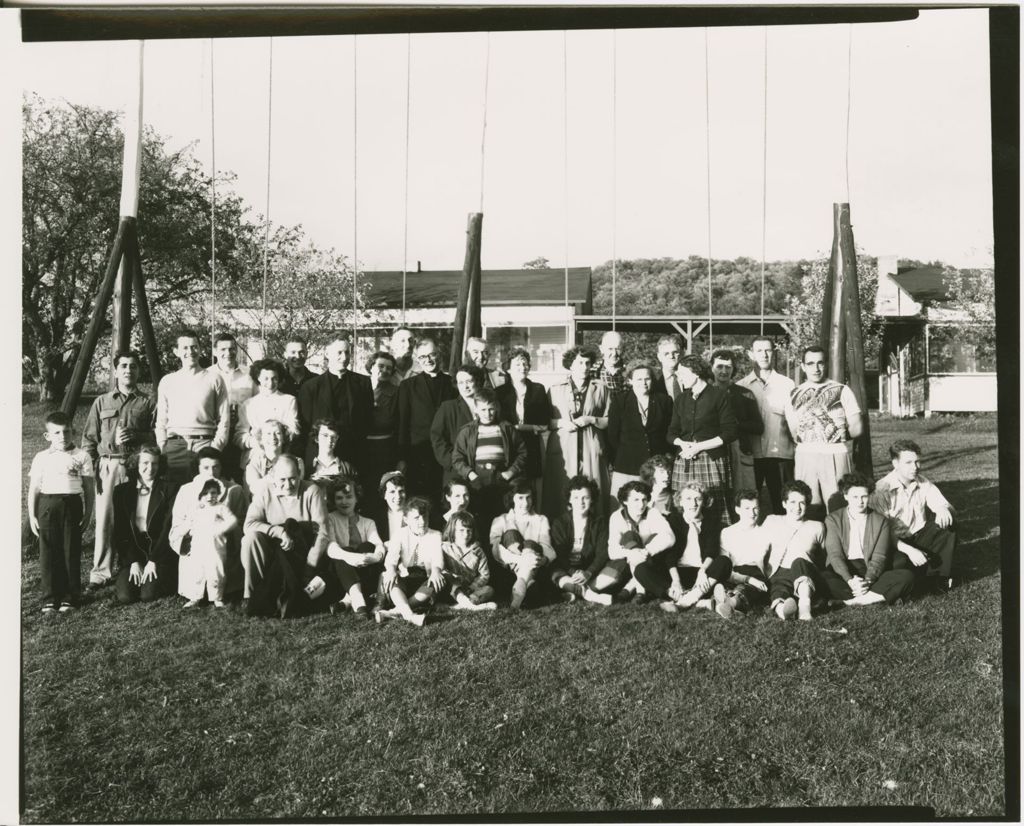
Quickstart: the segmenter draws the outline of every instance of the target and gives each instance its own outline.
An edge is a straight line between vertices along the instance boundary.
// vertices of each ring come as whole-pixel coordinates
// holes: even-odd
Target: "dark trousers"
[[[410,446],[407,456],[407,491],[410,496],[415,495],[427,497],[435,508],[439,506],[442,485],[443,473],[442,468],[435,459],[431,445],[427,442],[422,444]]]
[[[168,437],[163,450],[167,465],[167,477],[170,481],[179,486],[191,481],[197,473],[198,465],[198,451],[204,447],[212,444],[212,439],[208,437],[183,437],[173,434]],[[228,465],[223,465],[225,471],[229,471]]]
[[[56,604],[65,601],[77,606],[81,591],[80,569],[81,563],[81,524],[83,513],[83,502],[81,494],[40,494],[38,502],[40,570],[43,600],[46,604]]]
[[[812,590],[817,590],[821,583],[821,576],[819,570],[811,563],[803,559],[796,559],[789,568],[781,568],[775,571],[769,578],[769,601],[773,603],[778,599],[787,599],[793,597],[795,593],[795,583],[797,579],[806,576],[812,581]]]
[[[913,566],[908,557],[900,551],[896,552],[893,567],[897,569],[908,569],[913,571],[916,577],[935,576],[946,578],[950,577],[958,537],[954,529],[939,528],[933,521],[929,521],[922,529],[904,538],[903,541],[924,553],[928,560],[927,564],[919,567]]]
[[[316,574],[323,578],[327,586],[325,593],[316,603],[326,606],[337,594],[337,583],[324,555],[316,568],[308,567],[306,559],[317,532],[317,524],[287,521],[284,526],[293,542],[292,550],[284,551],[279,540],[261,532],[248,533],[243,539],[243,564],[248,561],[247,575],[250,593],[248,611],[249,615],[278,615],[282,618],[308,613],[313,607],[303,589]]]
[[[733,593],[737,600],[737,607],[741,610],[746,610],[767,598],[767,592],[758,590],[747,583],[741,583],[733,586]],[[755,578],[767,584],[768,580],[766,575],[757,565],[738,565],[733,567],[733,573]]]
[[[668,592],[672,583],[665,554],[657,554],[634,568],[634,576],[643,587],[647,594],[664,599],[668,597]],[[732,563],[728,558],[721,556],[713,558],[706,572],[708,577],[722,583],[727,583],[732,570]],[[687,566],[679,566],[680,581],[684,588],[691,588],[696,580],[699,568]]]
[[[767,487],[774,514],[783,514],[783,510],[781,490],[785,483],[793,480],[794,468],[794,460],[788,459],[766,458],[754,458],[754,470],[755,484],[758,492],[763,484]]]
[[[869,590],[885,597],[886,602],[891,604],[898,599],[908,599],[913,589],[914,579],[913,572],[903,569],[885,571],[871,586]],[[847,581],[829,567],[822,575],[823,584],[831,599],[846,600],[853,598],[853,593]],[[864,560],[846,560],[851,573],[863,578],[866,573],[866,565]]]
[[[331,559],[330,564],[337,579],[342,593],[347,593],[355,584],[359,584],[365,597],[376,593],[380,577],[383,571],[383,563],[361,566],[354,566],[342,560],[336,559]],[[374,549],[370,543],[362,543],[354,548],[345,548],[358,553],[371,553]]]
[[[368,439],[365,444],[366,452],[363,483],[365,498],[364,506],[367,510],[371,510],[383,501],[378,491],[380,480],[385,473],[395,470],[399,459],[396,438],[390,437],[386,439]]]
[[[169,563],[157,564],[156,569],[157,578],[141,585],[130,582],[129,578],[130,572],[130,566],[122,567],[116,579],[115,588],[117,602],[124,604],[131,604],[139,601],[148,602],[177,593],[177,573],[178,569],[177,560],[173,560]]]

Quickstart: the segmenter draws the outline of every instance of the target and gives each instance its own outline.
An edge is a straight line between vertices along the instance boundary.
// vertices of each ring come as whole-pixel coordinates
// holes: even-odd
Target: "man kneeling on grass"
[[[313,482],[301,480],[298,460],[289,455],[282,455],[275,462],[269,484],[258,486],[245,518],[241,552],[245,578],[243,608],[248,615],[277,613],[283,618],[309,606],[307,602],[323,595],[326,584],[318,569],[327,574],[326,553],[328,538],[326,530],[327,509],[323,490]]]
[[[417,611],[428,611],[433,598],[444,586],[444,562],[439,531],[428,529],[430,504],[425,498],[414,497],[405,504],[405,525],[398,534],[388,539],[380,590],[382,607],[374,613],[378,625],[387,619],[401,618],[417,626],[423,626],[426,615]]]
[[[811,601],[819,575],[813,556],[820,555],[824,536],[824,526],[819,522],[806,520],[807,512],[812,496],[810,487],[804,481],[796,480],[785,484],[782,491],[785,516],[768,515],[761,528],[768,536],[770,547],[768,563],[770,606],[780,619],[786,620],[799,610],[799,620],[812,620]]]
[[[873,486],[873,482],[857,472],[843,475],[839,482],[839,490],[846,500],[847,506],[829,515],[825,520],[827,564],[823,579],[831,599],[843,601],[847,605],[869,605],[909,598],[914,586],[914,574],[907,569],[893,570],[894,542],[890,520],[868,508],[869,497]]]

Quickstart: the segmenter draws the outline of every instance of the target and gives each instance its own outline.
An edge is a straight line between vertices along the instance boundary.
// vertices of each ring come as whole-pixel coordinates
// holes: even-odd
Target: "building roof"
[[[558,305],[565,301],[565,269],[508,269],[504,270],[483,270],[481,282],[481,305],[486,306],[503,305]],[[408,271],[406,278],[406,307],[436,306],[455,306],[463,274],[461,270],[447,271]],[[402,307],[402,271],[368,271],[360,273],[360,279],[369,286],[366,302],[368,307]],[[588,304],[591,298],[591,269],[587,267],[568,268],[568,300],[570,304]]]
[[[918,302],[941,302],[949,299],[948,288],[944,278],[943,269],[936,267],[918,267],[914,268],[900,267],[892,278]]]

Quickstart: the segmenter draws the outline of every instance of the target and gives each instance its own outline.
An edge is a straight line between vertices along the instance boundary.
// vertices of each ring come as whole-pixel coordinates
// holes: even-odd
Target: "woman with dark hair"
[[[629,481],[617,491],[617,499],[621,507],[610,515],[608,527],[608,553],[609,559],[622,565],[624,574],[627,567],[632,576],[620,593],[620,598],[627,601],[636,592],[646,593],[651,580],[649,576],[646,583],[642,573],[648,569],[660,571],[667,569],[664,559],[675,543],[676,537],[667,519],[657,510],[650,506],[650,487],[641,481]],[[667,570],[663,579],[668,580]],[[667,581],[663,587],[667,592]]]
[[[672,497],[671,479],[673,462],[666,455],[656,454],[642,464],[639,471],[639,479],[651,487],[651,506],[666,516],[673,512],[675,507]]]
[[[556,557],[551,542],[548,518],[535,512],[532,485],[524,479],[516,479],[511,482],[506,499],[507,512],[494,519],[491,525],[489,536],[493,558],[501,569],[511,572],[516,577],[511,589],[510,608],[517,609],[521,607],[528,591],[537,579],[539,569],[553,562]]]
[[[808,485],[799,479],[784,484],[782,491],[784,516],[772,514],[766,517],[761,527],[768,540],[770,548],[766,569],[769,579],[768,597],[771,609],[783,621],[799,612],[799,620],[812,620],[812,596],[821,578],[816,558],[820,557],[825,534],[823,523],[807,520],[807,510],[811,503],[812,494]]]
[[[671,450],[665,436],[672,416],[673,402],[667,394],[652,394],[651,389],[654,374],[653,367],[645,361],[636,361],[627,366],[626,375],[631,389],[613,397],[610,407],[606,435],[609,463],[612,467],[611,490],[613,494],[628,481],[640,481],[640,468],[651,456],[667,454]]]
[[[608,488],[607,462],[604,455],[602,431],[607,427],[610,396],[603,382],[591,381],[591,369],[598,356],[591,348],[578,346],[568,349],[563,358],[563,366],[570,371],[566,381],[551,387],[548,394],[551,407],[551,432],[547,445],[543,486],[544,512],[553,518],[561,514],[568,497],[568,483],[572,477],[582,474],[592,479],[598,486],[600,493],[598,506],[602,511]]]
[[[366,597],[375,591],[382,570],[385,548],[374,521],[357,513],[361,490],[358,481],[349,477],[342,477],[329,484],[327,489],[329,502],[334,508],[326,517],[327,553],[344,595],[340,601],[331,606],[332,613],[349,608],[357,615],[370,618]]]
[[[396,358],[390,353],[379,351],[369,357],[366,363],[366,371],[370,376],[373,395],[373,415],[366,440],[364,454],[365,477],[362,482],[370,488],[368,495],[371,505],[379,504],[377,486],[382,475],[390,471],[403,469],[405,463],[400,461],[398,451],[398,386],[393,380],[396,369]]]
[[[587,601],[605,605],[612,603],[611,595],[605,592],[621,579],[625,566],[609,563],[607,550],[608,540],[607,523],[596,514],[596,502],[599,492],[596,484],[587,477],[580,475],[570,480],[568,510],[551,523],[551,541],[556,557],[552,565],[551,580],[568,602],[580,597]]]
[[[298,432],[298,410],[295,397],[279,390],[286,370],[280,362],[270,359],[262,359],[253,363],[250,369],[250,376],[258,388],[257,393],[246,400],[240,407],[232,439],[241,450],[240,465],[243,473],[248,464],[251,450],[259,450],[259,430],[263,423],[269,420],[279,421],[284,427],[288,438],[293,438]]]
[[[548,431],[552,417],[551,405],[545,387],[530,380],[531,358],[529,351],[524,348],[518,347],[511,350],[505,367],[509,380],[497,387],[495,391],[503,420],[514,425],[526,447],[526,462],[523,475],[533,483],[536,496],[540,502],[543,470],[541,434]]]
[[[672,483],[673,490],[678,491],[688,482],[697,482],[705,492],[705,505],[709,518],[719,521],[723,527],[731,524],[729,501],[731,497],[731,480],[727,445],[737,437],[737,421],[727,394],[712,383],[710,370],[698,356],[686,355],[680,361],[676,373],[683,389],[673,402],[673,412],[667,435],[668,441],[679,449],[674,465]]]
[[[171,549],[169,538],[176,487],[165,479],[165,461],[155,444],[142,447],[127,460],[128,481],[115,486],[112,494],[113,508],[112,546],[118,558],[120,569],[116,582],[116,596],[119,603],[128,604],[138,601],[149,601],[174,594],[177,588],[178,559]]]
[[[393,537],[398,536],[405,524],[404,509],[406,502],[406,482],[404,474],[398,471],[393,471],[382,475],[378,487],[380,505],[373,515],[379,535],[384,543]]]

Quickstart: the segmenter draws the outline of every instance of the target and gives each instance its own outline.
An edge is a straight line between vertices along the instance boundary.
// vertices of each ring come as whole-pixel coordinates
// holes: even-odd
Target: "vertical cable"
[[[487,111],[489,76],[490,52],[490,31],[486,32],[485,57],[484,87],[483,92],[483,111],[481,145],[480,178],[480,213],[483,214],[484,196],[485,151],[487,120]]]
[[[402,325],[406,324],[407,267],[408,261],[408,214],[410,126],[411,76],[411,33],[407,33],[407,61],[406,86],[405,137],[404,203],[404,214],[402,290]]]
[[[711,165],[710,142],[709,47],[709,33],[706,27],[704,31],[705,47],[704,51],[705,61],[705,121],[706,153],[707,207],[707,242],[708,251],[707,262],[708,284],[708,338],[709,350],[713,349],[712,281],[712,266],[711,247],[712,239],[711,216]]]
[[[564,253],[564,308],[567,320],[569,316],[569,190],[568,167],[568,115],[567,56],[567,32],[563,31],[563,144],[563,221],[564,229],[563,233]],[[566,330],[568,344],[568,320]]]
[[[210,327],[211,343],[211,359],[214,345],[217,306],[216,279],[216,182],[215,125],[214,41],[211,37],[210,42],[210,121],[211,155],[210,199],[211,219],[211,257],[210,261],[211,275]]]
[[[617,30],[613,30],[612,53],[612,194],[613,205],[612,218],[612,330],[616,330],[617,322]]]
[[[350,358],[353,364],[356,360],[358,296],[357,288],[358,272],[358,136],[358,99],[357,50],[358,36],[353,34],[353,250],[352,293],[353,302],[352,315],[352,339],[350,349]]]
[[[763,146],[762,169],[762,246],[761,269],[760,335],[764,335],[765,297],[766,228],[767,212],[767,147],[768,125],[768,27],[764,26],[763,88]]]
[[[267,297],[270,221],[271,185],[272,128],[273,70],[273,37],[270,37],[268,47],[268,93],[267,116],[267,145],[265,221],[263,259],[261,332],[265,356],[269,351],[266,336]]]

